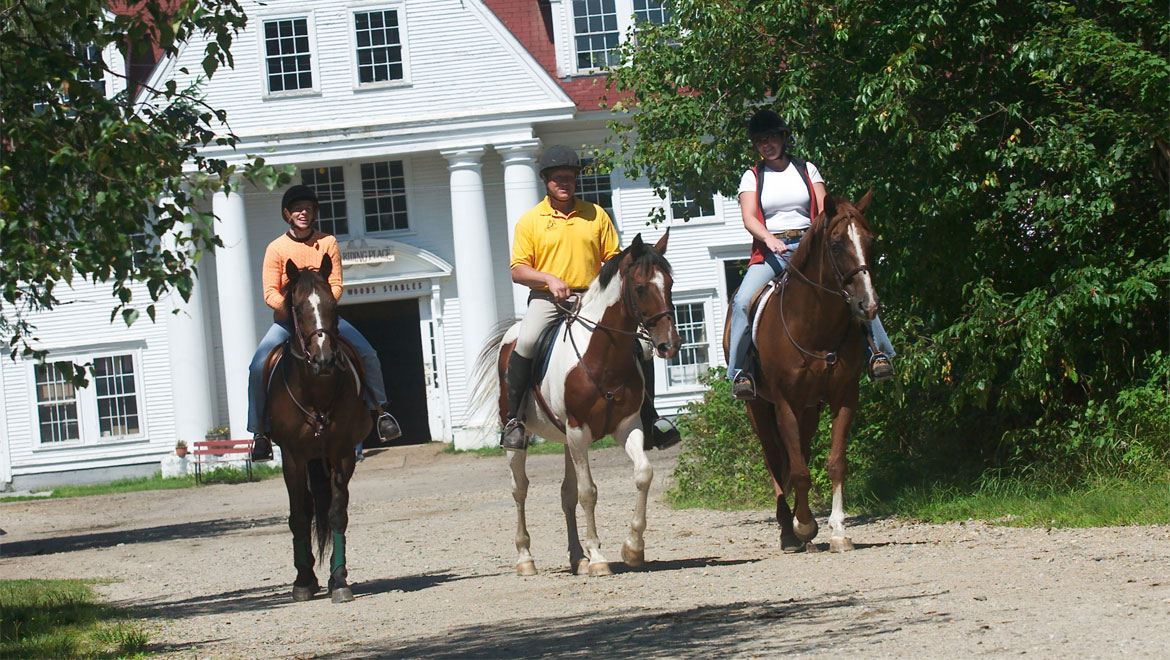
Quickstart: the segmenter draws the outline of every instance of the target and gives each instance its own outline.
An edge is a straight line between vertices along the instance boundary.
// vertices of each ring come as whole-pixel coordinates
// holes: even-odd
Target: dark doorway
[[[427,443],[431,441],[427,407],[426,388],[418,303],[417,299],[402,300],[341,306],[341,315],[361,332],[376,350],[382,366],[384,383],[389,403],[388,408],[402,426],[403,436],[390,444],[398,445]]]
[[[728,303],[732,298],[734,293],[742,281],[748,265],[748,259],[723,260],[724,274]]]

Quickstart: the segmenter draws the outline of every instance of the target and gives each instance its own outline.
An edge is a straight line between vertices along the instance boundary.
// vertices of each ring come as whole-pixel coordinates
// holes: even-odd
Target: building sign
[[[415,291],[429,291],[430,287],[428,283],[421,281],[412,281],[408,282],[392,282],[345,286],[345,295],[349,297],[357,297],[392,294]]]
[[[366,239],[346,241],[339,246],[343,266],[381,264],[395,261],[395,248],[390,242],[374,241]]]

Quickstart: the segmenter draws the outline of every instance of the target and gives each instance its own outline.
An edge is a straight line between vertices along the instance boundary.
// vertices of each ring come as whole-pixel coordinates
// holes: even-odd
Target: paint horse
[[[644,451],[644,434],[639,413],[644,394],[643,378],[634,352],[641,349],[642,334],[648,336],[659,356],[670,359],[682,344],[674,324],[671,291],[673,282],[670,266],[663,256],[667,242],[666,234],[651,248],[637,235],[627,249],[607,262],[563,324],[557,328],[544,378],[530,391],[520,412],[527,432],[565,445],[565,476],[561,487],[562,507],[567,523],[570,572],[598,576],[612,573],[601,551],[595,521],[597,490],[590,471],[588,452],[591,443],[611,433],[633,462],[637,495],[633,519],[620,554],[628,567],[643,565],[647,498],[653,472]],[[506,420],[507,401],[504,380],[519,324],[499,330],[489,339],[478,360],[478,381],[489,397],[497,393],[501,424]],[[509,453],[513,495],[517,511],[517,575],[536,575],[525,516],[525,502],[529,483],[526,471],[526,451]],[[585,515],[586,536],[583,548],[578,533],[575,510],[579,502]],[[494,361],[498,373],[490,373]]]
[[[817,535],[818,527],[809,507],[811,440],[817,429],[822,405],[827,402],[831,415],[831,446],[826,468],[832,484],[832,509],[828,522],[831,530],[830,549],[836,553],[854,549],[845,531],[843,506],[847,435],[858,405],[859,375],[864,364],[862,327],[859,322],[872,320],[878,311],[878,300],[870,271],[869,250],[874,235],[863,213],[871,203],[872,189],[855,204],[839,197],[827,197],[824,210],[805,233],[783,276],[762,291],[752,327],[759,360],[756,377],[757,399],[746,402],[749,420],[760,440],[776,493],[776,515],[781,531],[781,549],[785,552],[799,552]],[[729,335],[725,330],[723,351],[728,351]],[[792,492],[794,513],[785,499]]]
[[[293,330],[289,340],[270,354],[265,372],[272,439],[282,450],[284,479],[290,502],[289,526],[293,535],[295,578],[292,595],[295,601],[309,601],[320,589],[315,575],[310,536],[316,534],[318,564],[323,562],[326,543],[332,540],[332,556],[328,588],[333,602],[353,601],[345,563],[345,533],[348,522],[349,483],[355,467],[355,446],[370,433],[372,420],[364,400],[363,374],[356,350],[338,335],[338,306],[328,283],[333,261],[325,255],[318,270],[298,269],[290,259],[286,264],[287,284],[284,291]]]

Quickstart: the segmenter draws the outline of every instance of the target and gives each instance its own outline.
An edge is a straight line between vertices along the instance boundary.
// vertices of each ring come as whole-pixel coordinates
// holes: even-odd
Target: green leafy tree
[[[172,289],[186,299],[192,290],[196,265],[203,252],[220,244],[214,233],[212,215],[197,211],[200,200],[228,187],[232,174],[272,187],[290,176],[251,157],[242,167],[200,154],[201,147],[235,145],[236,139],[226,127],[226,113],[201,101],[198,86],[223,65],[232,66],[231,41],[247,20],[236,0],[138,1],[115,15],[97,0],[6,0],[0,13],[0,65],[4,88],[0,103],[0,289],[0,337],[13,352],[44,358],[45,351],[36,349],[30,315],[55,308],[55,287],[80,279],[111,283],[114,297],[111,322],[119,313],[128,325],[139,316],[142,301],[134,299],[134,289],[144,285],[150,297],[143,309],[153,320],[156,300]],[[207,43],[197,84],[181,89],[174,79],[110,96],[106,91],[120,76],[101,55],[110,46],[123,58],[152,57],[151,44],[168,57],[196,37]],[[74,376],[82,380],[85,372],[77,366]]]
[[[1145,0],[1090,1],[851,0],[812,2],[785,0],[675,0],[670,23],[640,26],[608,77],[611,105],[630,116],[614,122],[606,154],[634,176],[646,176],[660,192],[702,190],[734,196],[738,177],[756,158],[743,134],[747,117],[759,106],[776,108],[792,126],[795,150],[822,168],[830,192],[855,198],[872,186],[878,195],[870,216],[879,237],[875,255],[885,319],[901,352],[898,387],[867,392],[856,437],[905,478],[908,458],[952,469],[1048,465],[1067,475],[1103,462],[1123,467],[1165,456],[1170,448],[1167,281],[1170,277],[1167,90],[1170,86],[1170,28],[1165,3]]]

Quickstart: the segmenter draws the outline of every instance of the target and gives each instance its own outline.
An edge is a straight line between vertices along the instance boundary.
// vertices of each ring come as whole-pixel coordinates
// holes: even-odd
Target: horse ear
[[[289,282],[292,283],[298,279],[300,271],[291,259],[286,260],[285,270],[286,276]]]
[[[827,195],[824,202],[825,205],[824,212],[827,218],[834,218],[837,214],[837,209],[838,199],[833,195]]]
[[[855,205],[859,211],[863,213],[867,210],[871,203],[874,190],[873,190],[872,186],[859,201]]]
[[[656,243],[654,246],[654,250],[661,255],[665,253],[667,246],[668,239],[669,233],[669,227],[666,231]]]
[[[630,254],[635,256],[641,253],[645,249],[645,245],[643,241],[640,233],[638,233],[631,242],[629,248]]]
[[[332,267],[332,258],[327,254],[323,254],[319,272],[320,276],[327,281],[331,273]]]

